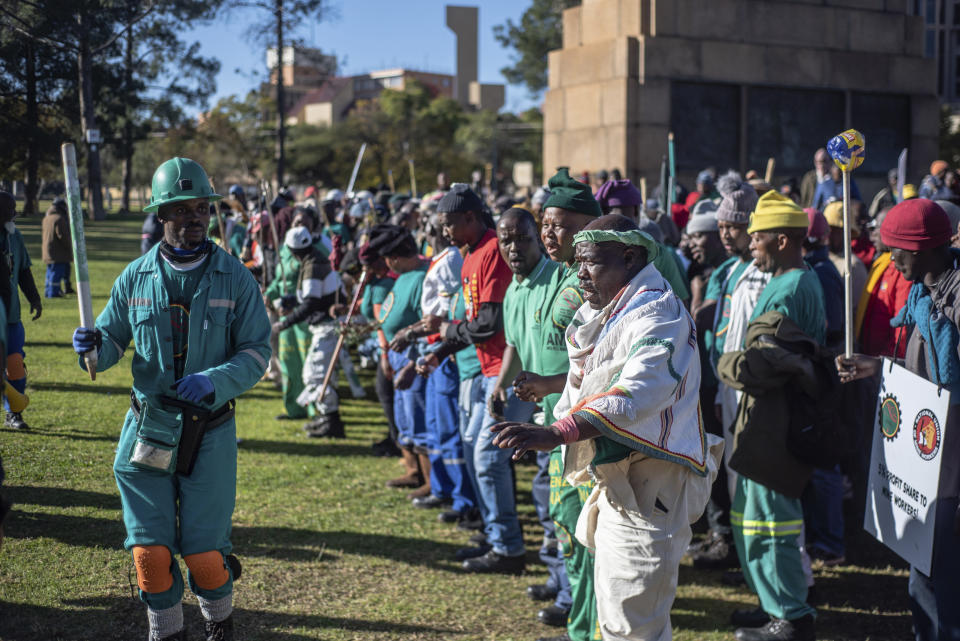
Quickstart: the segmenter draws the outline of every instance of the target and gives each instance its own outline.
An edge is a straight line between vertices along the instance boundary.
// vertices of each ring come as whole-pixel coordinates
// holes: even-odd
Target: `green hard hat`
[[[144,212],[156,212],[160,206],[186,200],[201,198],[207,198],[210,202],[222,199],[222,196],[213,192],[206,173],[199,164],[188,158],[175,157],[161,164],[155,172],[152,181],[150,203],[144,208]]]

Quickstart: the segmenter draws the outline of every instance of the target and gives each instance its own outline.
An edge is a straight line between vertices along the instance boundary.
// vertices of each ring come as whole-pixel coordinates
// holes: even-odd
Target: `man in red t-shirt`
[[[461,383],[460,406],[470,414],[470,421],[462,436],[468,473],[474,483],[484,525],[486,544],[459,550],[456,557],[462,560],[464,569],[471,572],[519,573],[523,571],[525,551],[516,509],[510,460],[512,452],[494,447],[490,427],[503,420],[530,420],[535,405],[518,400],[510,388],[506,402],[495,409],[497,416],[488,411],[487,403],[497,380],[505,347],[502,313],[502,301],[513,274],[499,252],[496,233],[490,224],[490,217],[484,213],[482,201],[466,184],[455,183],[438,203],[439,220],[443,233],[455,245],[466,251],[461,273],[466,320],[462,322],[443,322],[438,328],[444,344],[429,360],[442,362],[445,357],[470,345],[475,345],[482,372],[475,379]]]

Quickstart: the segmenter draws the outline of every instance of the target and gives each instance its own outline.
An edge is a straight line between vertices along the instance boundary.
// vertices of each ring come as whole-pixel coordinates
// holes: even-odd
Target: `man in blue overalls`
[[[14,388],[21,393],[26,392],[27,376],[24,360],[25,331],[21,318],[21,306],[18,289],[22,290],[29,303],[32,320],[38,320],[42,312],[42,302],[31,271],[31,262],[21,234],[13,222],[16,212],[16,201],[9,192],[0,192],[0,260],[4,260],[10,279],[10,293],[8,301],[6,331],[7,356],[5,362],[7,379]],[[6,411],[5,427],[21,430],[30,429],[20,413],[11,411],[8,400],[4,396],[4,407]]]
[[[150,641],[185,640],[181,600],[185,585],[174,554],[181,554],[189,570],[188,581],[199,601],[208,641],[232,639],[232,589],[241,567],[231,553],[230,531],[235,499],[237,449],[233,399],[257,383],[270,360],[270,326],[256,281],[243,265],[205,238],[210,218],[209,203],[217,199],[201,166],[190,159],[174,158],[161,165],[153,176],[151,200],[145,211],[155,211],[164,228],[163,241],[126,267],[114,283],[109,300],[93,328],[77,328],[72,341],[78,355],[97,349],[99,372],[116,364],[133,339],[131,411],[126,414],[114,464],[127,535],[124,546],[131,550],[137,573],[140,598],[147,604]]]

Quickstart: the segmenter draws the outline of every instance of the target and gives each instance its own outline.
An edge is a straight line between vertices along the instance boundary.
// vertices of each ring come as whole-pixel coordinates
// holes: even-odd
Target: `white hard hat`
[[[294,250],[309,247],[313,241],[310,231],[306,227],[299,226],[290,228],[286,235],[284,243],[287,247]]]
[[[342,190],[334,188],[327,191],[324,197],[322,202],[329,202],[333,201],[340,202],[343,198],[344,194]]]
[[[369,202],[364,200],[360,200],[355,204],[351,207],[349,213],[350,217],[358,219],[363,218],[370,211],[370,207]]]

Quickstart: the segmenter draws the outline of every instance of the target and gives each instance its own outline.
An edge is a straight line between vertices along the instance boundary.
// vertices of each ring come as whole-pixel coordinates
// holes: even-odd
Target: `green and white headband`
[[[644,247],[648,253],[647,262],[653,262],[659,254],[659,245],[650,235],[637,229],[625,231],[605,230],[594,229],[581,231],[575,234],[573,242],[574,246],[584,242],[594,243],[611,242],[627,245]]]

